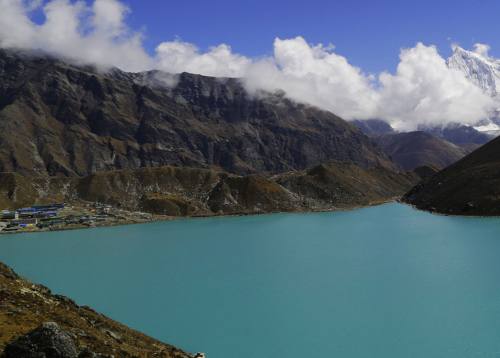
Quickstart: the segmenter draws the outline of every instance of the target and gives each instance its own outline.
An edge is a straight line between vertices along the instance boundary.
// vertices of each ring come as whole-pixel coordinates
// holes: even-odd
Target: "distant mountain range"
[[[443,169],[493,138],[470,127],[456,125],[443,128],[428,128],[408,133],[396,133],[385,121],[377,120],[347,122],[330,112],[289,100],[281,93],[248,94],[238,79],[209,77],[185,73],[174,76],[159,72],[128,73],[115,69],[104,72],[90,66],[78,66],[50,56],[9,50],[0,50],[0,206],[10,208],[52,201],[99,201],[129,209],[176,216],[254,213],[277,211],[325,210],[373,204],[401,196],[421,179],[431,180],[437,170]]]
[[[484,118],[484,120],[473,127],[457,124],[451,124],[447,126],[430,126],[417,128],[418,130],[428,132],[436,136],[446,140],[456,145],[465,146],[470,150],[474,149],[490,140],[494,137],[500,134],[500,59],[496,59],[489,56],[485,53],[480,53],[476,51],[469,51],[464,49],[459,46],[454,46],[453,54],[447,59],[447,66],[464,74],[467,79],[480,88],[488,95],[499,101],[499,106],[498,111],[491,113],[489,118]],[[391,133],[393,131],[389,124],[379,119],[361,121],[357,120],[352,122],[361,129],[368,135],[379,135]]]
[[[478,131],[474,127],[456,124],[451,124],[444,127],[423,127],[419,129],[454,144],[462,147],[469,151],[471,151],[488,142],[494,138],[494,135]]]
[[[419,167],[424,166],[428,166],[438,170],[442,169],[455,162],[482,145],[490,141],[493,137],[487,134],[479,132],[472,127],[456,125],[452,125],[447,127],[428,127],[418,131],[399,133],[394,131],[390,125],[381,120],[360,120],[352,122],[373,140],[399,167],[405,170],[414,170]]]

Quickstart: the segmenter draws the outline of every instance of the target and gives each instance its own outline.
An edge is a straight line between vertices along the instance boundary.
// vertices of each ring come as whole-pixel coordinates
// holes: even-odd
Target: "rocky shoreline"
[[[62,226],[78,228],[85,226],[95,226],[144,222],[182,217],[198,217],[255,214],[282,212],[306,212],[340,210],[366,206],[399,198],[421,179],[415,172],[400,173],[381,167],[363,168],[351,163],[331,162],[303,171],[295,171],[272,175],[256,175],[240,176],[214,170],[170,166],[101,172],[81,178],[41,177],[27,177],[14,173],[0,173],[0,208],[11,210],[37,204],[65,203],[74,210],[57,217],[55,221],[59,224],[64,220],[64,225],[50,225],[49,229],[58,229]],[[111,211],[102,214],[103,206]]]
[[[401,199],[401,197],[394,197],[386,200],[383,200],[371,202],[364,205],[356,205],[340,207],[322,208],[319,209],[283,211],[257,212],[250,212],[232,213],[228,214],[218,213],[202,215],[197,215],[180,217],[155,215],[150,220],[134,221],[126,221],[128,220],[109,222],[111,221],[104,221],[92,226],[81,224],[77,224],[69,226],[62,226],[51,228],[44,228],[40,229],[36,228],[14,231],[0,231],[0,235],[13,235],[27,233],[35,233],[50,232],[67,231],[87,229],[91,229],[108,227],[144,224],[159,222],[172,221],[182,219],[211,218],[236,217],[255,215],[265,215],[287,213],[313,213],[336,212],[341,212],[365,208],[395,202],[400,202],[406,205]]]

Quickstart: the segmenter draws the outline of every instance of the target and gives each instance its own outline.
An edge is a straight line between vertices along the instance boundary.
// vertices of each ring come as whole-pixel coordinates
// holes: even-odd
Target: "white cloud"
[[[124,22],[125,17],[130,10],[120,2],[113,0],[102,0],[93,2],[92,11],[93,11],[92,24],[96,33],[98,33],[102,36],[112,39],[120,36],[127,32],[127,28]]]
[[[18,0],[0,0],[0,47],[32,47],[33,39],[36,32],[36,28],[28,17],[28,13],[31,7],[30,4],[25,4]]]
[[[489,45],[480,43],[476,43],[475,45],[474,43],[474,52],[475,52],[480,55],[487,57],[489,57],[489,53],[490,47]]]
[[[331,51],[331,47],[325,47],[321,45],[311,46],[301,36],[296,38],[284,40],[276,39],[274,43],[274,54],[273,58],[255,62],[248,70],[245,77],[247,85],[254,90],[260,88],[270,91],[282,89],[292,98],[298,101],[304,101],[329,110],[347,119],[371,117],[376,110],[378,95],[373,86],[373,78],[365,74],[358,68],[349,64],[346,58]]]
[[[274,91],[283,89],[291,99],[306,102],[333,111],[337,114],[346,118],[366,118],[373,114],[376,110],[378,94],[372,86],[373,79],[363,74],[361,70],[349,64],[346,58],[332,52],[331,48],[320,45],[312,46],[301,37],[284,40],[276,39],[274,43],[274,53],[272,57],[253,60],[231,52],[231,48],[224,44],[211,48],[206,52],[202,53],[194,45],[180,41],[164,42],[157,47],[157,63],[159,68],[165,71],[174,73],[188,72],[221,77],[242,77],[248,89],[253,93],[259,90]]]
[[[481,89],[465,78],[464,74],[457,70],[448,68],[445,59],[441,57],[435,46],[426,46],[419,42],[414,48],[402,50],[400,57],[400,61],[395,74],[384,73],[380,75],[380,117],[390,121],[397,128],[403,130],[415,129],[419,125],[442,125],[452,122],[467,124],[474,124],[479,120],[487,117],[488,113],[495,107],[492,99],[484,93]]]
[[[90,8],[83,1],[55,0],[48,1],[42,8],[46,19],[41,25],[37,24],[30,19],[30,12],[35,7],[40,6],[40,2],[33,1],[27,2],[20,0],[0,0],[0,46],[30,49],[41,49],[83,63],[93,63],[104,67],[117,66],[130,71],[138,71],[153,67],[153,61],[143,48],[141,33],[129,31],[124,21],[128,8],[117,0],[95,0]]]
[[[201,53],[195,45],[177,40],[178,41],[165,42],[161,43],[156,49],[157,58],[156,59],[158,68],[168,72],[176,73],[185,72],[197,73],[209,76],[224,77],[242,77],[251,63],[251,60],[243,56],[232,53],[230,46],[223,44],[210,48],[206,53]]]
[[[129,28],[125,22],[130,9],[118,0],[95,0],[89,5],[83,1],[57,0],[0,0],[0,47],[13,47],[29,49],[41,49],[83,63],[93,63],[103,67],[116,66],[128,71],[140,71],[154,68],[173,73],[188,72],[220,77],[242,77],[247,88],[254,93],[258,90],[274,91],[280,89],[284,90],[290,98],[329,110],[347,119],[383,118],[402,130],[410,130],[422,125],[441,125],[452,122],[473,124],[486,117],[489,111],[495,107],[494,101],[466,79],[462,73],[449,69],[435,47],[418,44],[413,48],[402,50],[399,64],[395,73],[383,73],[377,76],[367,74],[334,51],[334,46],[312,45],[301,37],[289,39],[275,39],[273,56],[254,59],[234,53],[229,45],[221,44],[202,51],[194,45],[179,40],[163,42],[158,45],[154,56],[147,54],[142,43],[142,34]],[[41,25],[31,21],[31,11],[41,7],[45,15],[45,20]],[[488,57],[489,46],[484,44],[475,44],[475,52]]]
[[[25,6],[28,12],[29,11],[33,11],[37,9],[43,4],[43,0],[25,0]]]

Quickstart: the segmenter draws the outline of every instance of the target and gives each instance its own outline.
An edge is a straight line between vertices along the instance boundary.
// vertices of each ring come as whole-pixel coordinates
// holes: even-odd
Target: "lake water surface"
[[[73,231],[6,236],[0,237],[0,260],[12,266],[18,273],[110,316],[150,335],[189,351],[204,351],[208,358],[324,357],[441,358],[500,357],[500,219],[446,217],[427,214],[398,203],[346,212],[303,214],[280,214],[257,216],[182,220],[149,224]]]

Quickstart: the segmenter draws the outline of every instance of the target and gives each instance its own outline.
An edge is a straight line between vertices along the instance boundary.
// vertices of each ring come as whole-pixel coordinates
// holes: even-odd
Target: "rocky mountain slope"
[[[173,216],[189,216],[229,214],[246,214],[285,211],[328,210],[373,204],[390,200],[403,194],[419,181],[418,175],[409,173],[397,173],[384,167],[363,168],[352,163],[330,162],[304,171],[296,171],[268,176],[258,174],[242,176],[214,170],[171,166],[99,172],[86,177],[26,177],[16,173],[0,173],[0,205],[5,208],[13,208],[40,203],[61,202],[98,202],[110,204],[116,207],[134,211],[138,210],[157,214]]]
[[[389,159],[358,129],[333,114],[310,106],[295,103],[278,94],[249,95],[237,79],[221,79],[188,74],[173,76],[158,72],[126,73],[116,69],[104,73],[90,67],[80,67],[46,56],[13,51],[0,50],[0,171],[34,175],[86,176],[100,171],[171,165],[221,169],[235,174],[272,173],[304,169],[332,160],[351,162],[366,168],[377,166],[395,168]]]
[[[410,192],[406,194],[403,200],[421,209],[449,214],[464,215],[500,215],[500,138],[497,138],[470,154],[461,160],[414,187]]]
[[[375,140],[384,151],[388,155],[401,167],[406,170],[413,170],[418,167],[425,166],[433,167],[437,169],[442,169],[454,163],[464,157],[468,152],[463,148],[453,144],[445,140],[422,131],[413,132],[389,134],[376,137]]]
[[[69,298],[52,294],[50,290],[43,286],[34,284],[18,276],[8,267],[0,262],[0,357],[9,358],[77,358],[146,357],[179,358],[192,358],[193,356],[174,347],[163,343],[131,329],[98,313],[87,307],[79,306]]]

